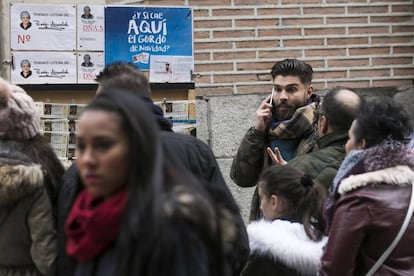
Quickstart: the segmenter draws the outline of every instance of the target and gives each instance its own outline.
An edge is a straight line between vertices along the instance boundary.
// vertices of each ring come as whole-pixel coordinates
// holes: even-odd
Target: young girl
[[[304,174],[288,165],[282,166],[271,166],[264,170],[259,179],[258,186],[260,201],[260,206],[264,219],[251,223],[247,229],[249,237],[251,256],[242,274],[243,276],[258,275],[264,276],[269,275],[316,275],[318,268],[323,246],[327,241],[323,234],[325,226],[322,213],[322,203],[325,197],[325,191],[323,187],[309,176]]]

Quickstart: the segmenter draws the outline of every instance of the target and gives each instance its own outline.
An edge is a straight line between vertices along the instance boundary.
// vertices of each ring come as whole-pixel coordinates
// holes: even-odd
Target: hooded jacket
[[[367,273],[392,242],[400,229],[407,211],[411,194],[411,187],[414,183],[414,155],[401,144],[394,141],[386,141],[380,145],[364,150],[360,161],[354,165],[339,183],[338,190],[339,197],[333,205],[333,218],[330,226],[328,242],[322,258],[320,275],[363,275]],[[412,218],[404,235],[387,259],[377,271],[378,275],[414,275],[414,218]]]
[[[304,226],[300,223],[277,219],[271,222],[263,220],[256,221],[250,224],[247,228],[251,253],[250,258],[241,276],[248,276],[259,275],[263,276],[278,275],[316,275],[319,267],[320,261],[323,251],[323,247],[327,239],[325,236],[321,241],[316,242],[310,239],[305,232]]]
[[[57,254],[56,233],[50,199],[43,182],[43,172],[40,165],[32,163],[28,157],[18,150],[18,142],[0,141],[0,275],[17,276],[55,275]]]

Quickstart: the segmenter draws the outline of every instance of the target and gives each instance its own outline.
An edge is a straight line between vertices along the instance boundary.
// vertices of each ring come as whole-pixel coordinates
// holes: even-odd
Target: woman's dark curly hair
[[[364,138],[366,142],[366,148],[368,148],[378,144],[388,138],[400,141],[404,141],[412,130],[410,125],[409,118],[403,107],[391,98],[387,97],[372,97],[368,98],[364,98],[360,110],[355,118],[356,124],[354,133],[356,141],[359,142]]]

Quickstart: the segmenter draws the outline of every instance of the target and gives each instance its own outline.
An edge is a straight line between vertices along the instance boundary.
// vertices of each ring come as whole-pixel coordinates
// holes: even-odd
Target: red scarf
[[[79,262],[84,263],[92,260],[108,248],[111,244],[118,236],[120,229],[122,216],[127,200],[127,190],[123,189],[106,199],[97,198],[93,196],[85,189],[79,195],[76,199],[65,224],[65,233],[67,237],[66,250],[67,254],[73,257]]]

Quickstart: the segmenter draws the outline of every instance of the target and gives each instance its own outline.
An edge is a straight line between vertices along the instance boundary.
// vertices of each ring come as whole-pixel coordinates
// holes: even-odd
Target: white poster
[[[104,51],[104,5],[77,5],[77,24],[78,28],[77,37],[78,41],[77,42],[78,50],[83,51]]]
[[[78,53],[78,83],[96,83],[95,79],[99,72],[103,70],[105,65],[104,64],[104,52],[84,52],[82,53]]]
[[[57,5],[37,4],[13,3],[10,8],[11,22],[11,50],[68,50],[73,51],[76,47],[76,9],[75,5]]]
[[[14,68],[11,72],[11,82],[14,84],[47,84],[70,83],[77,83],[76,74],[76,55],[72,52],[14,52]]]
[[[150,82],[159,83],[170,82],[174,83],[181,82],[191,82],[194,68],[193,65],[194,64],[193,57],[185,56],[158,56],[152,55],[150,62]]]

